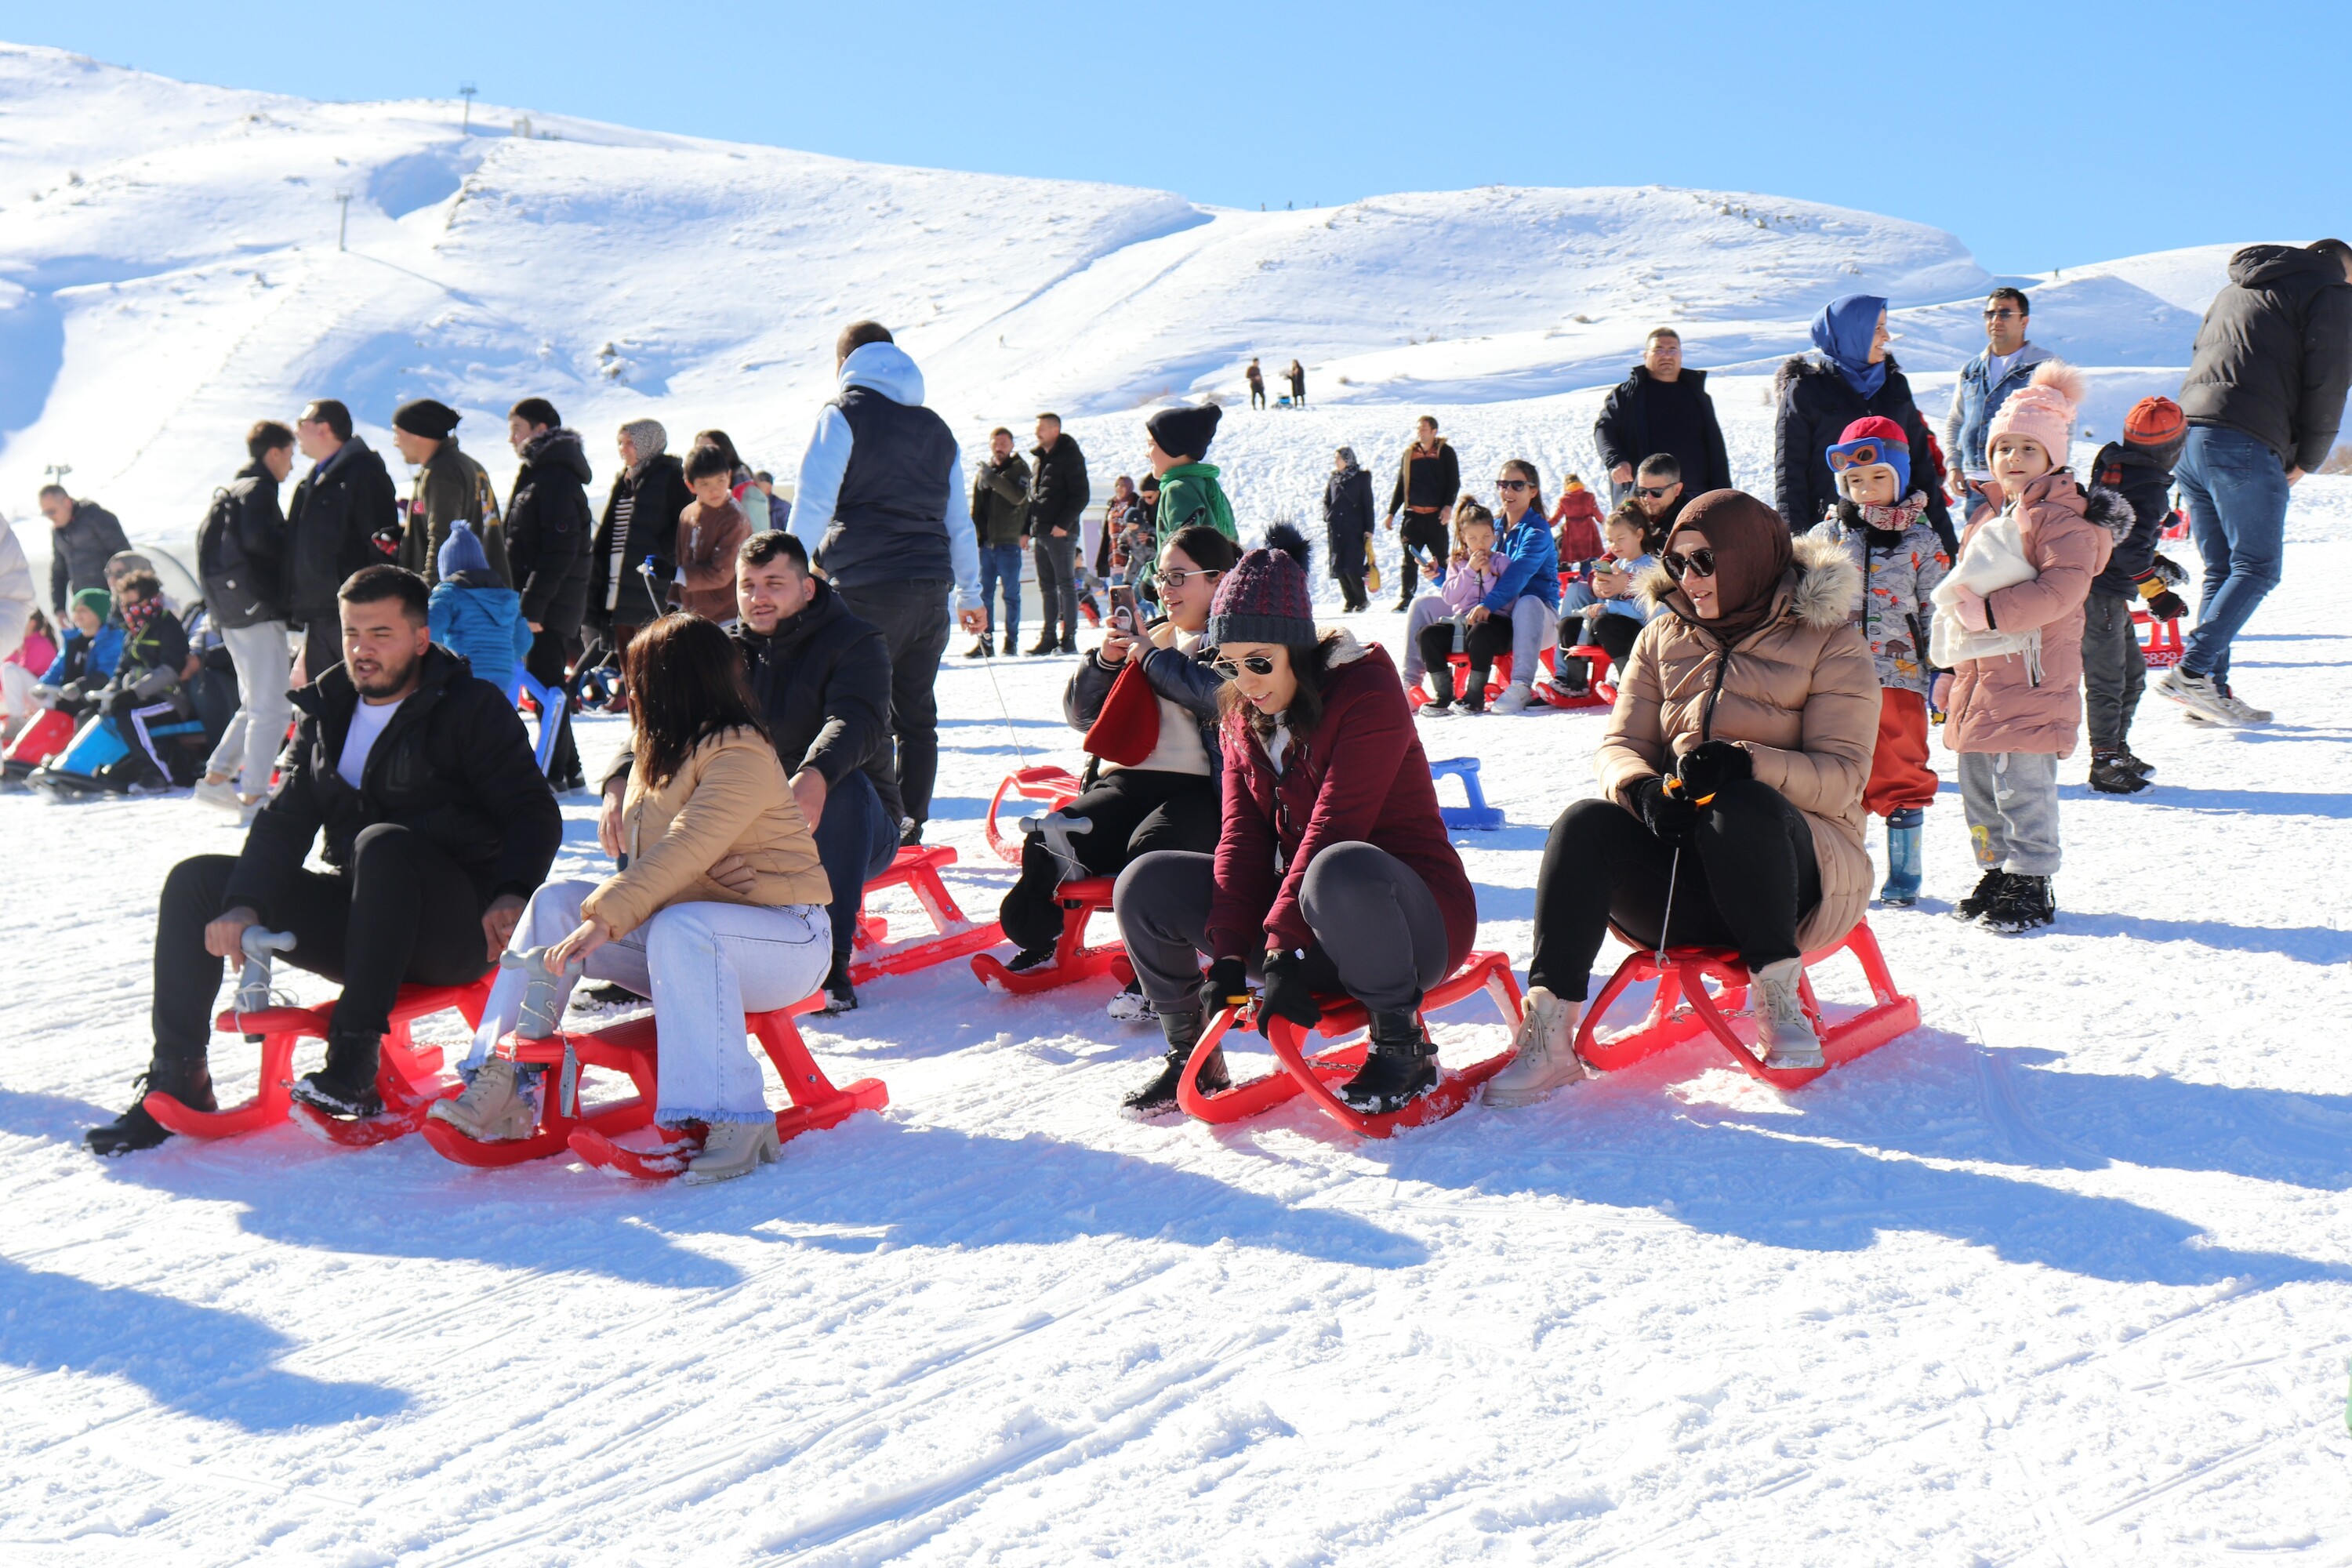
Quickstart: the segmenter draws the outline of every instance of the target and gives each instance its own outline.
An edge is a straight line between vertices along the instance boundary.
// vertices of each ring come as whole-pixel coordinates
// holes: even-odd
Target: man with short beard
[[[352,574],[338,594],[342,659],[291,696],[300,716],[279,790],[257,816],[239,856],[197,855],[173,868],[160,897],[154,948],[152,1058],[143,1084],[197,1110],[215,1109],[205,1053],[223,960],[239,957],[245,930],[257,925],[294,934],[289,963],[342,984],[328,1029],[326,1066],[293,1086],[294,1097],[333,1116],[365,1117],[381,1110],[374,1084],[380,1044],[400,984],[468,984],[497,962],[530,893],[545,879],[562,838],[562,816],[516,711],[502,694],[429,638],[426,587],[416,574],[383,563]],[[86,1138],[93,1152],[110,1155],[154,1146],[170,1135],[145,1110],[142,1100]],[[304,860],[322,831],[327,872],[305,869]]]

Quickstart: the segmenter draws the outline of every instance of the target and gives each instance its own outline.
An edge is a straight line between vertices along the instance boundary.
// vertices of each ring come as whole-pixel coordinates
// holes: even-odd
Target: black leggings
[[[1061,809],[1092,823],[1091,831],[1071,837],[1070,845],[1091,876],[1114,876],[1140,856],[1156,850],[1213,851],[1220,835],[1221,800],[1215,782],[1206,775],[1118,768],[1102,773],[1096,784]],[[1053,945],[1062,934],[1066,913],[1054,896],[1064,870],[1040,835],[1025,841],[1020,877],[1001,904],[1000,921],[1007,938],[1024,951]]]
[[[1490,669],[1496,658],[1512,651],[1514,628],[1508,615],[1490,615],[1486,620],[1466,629],[1462,641],[1469,661],[1469,672],[1459,695],[1471,706],[1482,706]],[[1451,701],[1455,695],[1449,658],[1454,649],[1454,624],[1449,619],[1423,627],[1420,637],[1421,652],[1428,672],[1429,689],[1433,701]]]
[[[1609,799],[1583,799],[1569,806],[1550,830],[1539,872],[1529,981],[1567,1000],[1586,1000],[1589,974],[1612,921],[1646,947],[1658,944],[1662,922],[1667,945],[1735,948],[1750,970],[1800,954],[1797,927],[1822,901],[1820,875],[1810,823],[1777,790],[1751,779],[1724,785],[1702,816],[1675,869],[1675,849],[1654,836],[1639,817]],[[1666,908],[1670,877],[1674,882],[1670,923]]]

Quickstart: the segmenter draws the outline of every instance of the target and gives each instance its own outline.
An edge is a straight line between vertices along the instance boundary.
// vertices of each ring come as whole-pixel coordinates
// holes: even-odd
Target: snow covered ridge
[[[1915,374],[1953,370],[1977,342],[1976,305],[1990,280],[1953,235],[1916,224],[1783,198],[1670,189],[1486,189],[1382,196],[1336,208],[1265,214],[1203,208],[1175,195],[1125,187],[912,169],[655,133],[494,106],[436,100],[343,105],[181,83],[41,47],[0,47],[0,506],[24,516],[47,465],[71,465],[70,488],[103,498],[144,541],[184,539],[254,416],[290,415],[309,395],[342,397],[379,447],[392,408],[409,396],[434,395],[467,414],[460,437],[503,477],[502,413],[519,395],[549,395],[600,453],[619,421],[652,414],[681,434],[720,425],[765,464],[789,468],[830,384],[833,333],[856,314],[888,321],[925,368],[932,398],[969,442],[1044,409],[1108,416],[1174,395],[1234,395],[1250,354],[1307,363],[1315,403],[1473,404],[1545,397],[1615,381],[1655,321],[1682,324],[1696,364],[1760,371],[1803,344],[1809,316],[1834,294],[1869,289],[1896,302],[1901,357]],[[2038,337],[2090,366],[2178,367],[2227,247],[2032,282]]]

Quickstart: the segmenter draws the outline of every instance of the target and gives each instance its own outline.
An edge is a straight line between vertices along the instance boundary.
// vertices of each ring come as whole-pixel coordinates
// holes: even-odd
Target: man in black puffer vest
[[[924,405],[922,374],[878,322],[859,321],[844,330],[835,344],[841,394],[824,409],[801,463],[790,528],[853,614],[880,628],[887,647],[891,671],[890,722],[903,804],[902,843],[919,842],[938,769],[936,676],[950,632],[947,601],[952,587],[958,623],[976,636],[986,622],[980,592],[977,543],[962,485],[960,449],[945,420]]]
[[[373,1082],[389,1011],[402,983],[454,985],[476,981],[495,961],[562,843],[562,816],[506,694],[471,675],[464,659],[431,644],[423,579],[388,563],[355,573],[339,595],[344,658],[293,697],[300,717],[281,787],[256,818],[240,856],[200,855],[180,862],[165,879],[157,915],[152,1011],[153,1050],[144,1084],[197,1110],[215,1108],[205,1053],[223,959],[237,954],[246,928],[259,925],[295,935],[288,961],[343,984],[329,1026],[326,1066],[294,1086],[295,1098],[335,1116],[369,1116],[380,1109]],[[110,1155],[153,1146],[169,1135],[137,1102],[120,1118],[88,1133],[93,1151]],[[305,870],[303,861],[323,830],[328,873]]]

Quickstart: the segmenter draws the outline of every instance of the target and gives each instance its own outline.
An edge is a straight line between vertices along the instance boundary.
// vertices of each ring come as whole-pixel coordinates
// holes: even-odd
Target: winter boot
[[[924,821],[910,817],[900,820],[899,842],[901,848],[919,846],[922,842],[925,826]]]
[[[1922,882],[1922,849],[1924,810],[1915,807],[1890,812],[1886,819],[1888,876],[1879,893],[1879,901],[1891,907],[1908,908],[1916,904]]]
[[[1764,966],[1751,975],[1752,1007],[1759,1025],[1758,1050],[1765,1067],[1773,1069],[1807,1069],[1824,1066],[1822,1042],[1804,1007],[1800,987],[1803,975],[1802,958],[1789,958]]]
[[[2005,871],[1996,868],[1985,871],[1974,890],[1956,905],[1950,912],[1953,919],[1966,922],[1974,922],[1979,919],[2001,893],[2009,879]]]
[[[1430,700],[1423,710],[1425,715],[1437,716],[1449,710],[1456,697],[1451,666],[1432,667],[1427,675]]]
[[[1370,1115],[1391,1114],[1435,1087],[1438,1078],[1434,1051],[1415,1012],[1371,1013],[1370,1048],[1360,1070],[1338,1090],[1342,1101],[1360,1113]]]
[[[1121,1023],[1146,1024],[1155,1022],[1159,1016],[1153,1004],[1139,986],[1131,984],[1113,996],[1107,1007],[1107,1015],[1113,1021]]]
[[[2056,914],[2052,879],[2045,876],[2010,875],[2001,894],[1993,900],[1978,922],[1986,929],[2004,934],[2017,934],[2032,929],[2053,925]]]
[[[763,1117],[757,1121],[709,1122],[703,1146],[691,1159],[680,1179],[687,1185],[710,1184],[750,1174],[761,1164],[774,1163],[780,1156],[780,1139],[773,1117]]]
[[[163,1092],[190,1109],[209,1112],[217,1109],[205,1060],[171,1061],[157,1058],[134,1083],[140,1097],[114,1121],[89,1130],[84,1140],[91,1152],[104,1157],[152,1148],[173,1135],[148,1113],[142,1102],[147,1092]]]
[[[993,647],[992,638],[984,635],[976,639],[972,647],[965,653],[964,657],[972,659],[993,658]]]
[[[1562,694],[1573,697],[1582,697],[1590,694],[1591,659],[1586,656],[1571,655],[1562,650],[1556,655],[1555,664],[1556,677],[1554,685]]]
[[[2090,788],[2098,793],[2126,795],[2140,792],[2150,787],[2147,778],[2126,764],[2118,753],[2100,752],[2094,754],[2087,779]]]
[[[1535,1103],[1557,1089],[1588,1076],[1586,1068],[1575,1052],[1574,1042],[1582,1004],[1559,1000],[1546,986],[1531,986],[1526,995],[1524,1015],[1516,1037],[1514,1059],[1485,1084],[1484,1101],[1492,1108],[1515,1108]]]
[[[1528,680],[1514,679],[1496,699],[1493,709],[1497,715],[1513,716],[1525,713],[1533,702],[1532,688]]]
[[[1181,1077],[1204,1026],[1202,1013],[1192,1012],[1162,1012],[1158,1016],[1167,1048],[1161,1069],[1151,1081],[1122,1100],[1124,1110],[1130,1115],[1146,1118],[1158,1117],[1177,1110]],[[1202,1093],[1217,1094],[1231,1086],[1221,1047],[1207,1055],[1195,1077],[1195,1086]]]
[[[1076,655],[1078,651],[1074,631],[1065,631],[1055,651],[1064,655]]]
[[[2156,765],[2134,754],[2126,743],[2117,747],[2115,754],[2121,766],[2145,778],[2152,777],[2158,772]]]
[[[857,1009],[859,1002],[849,977],[847,960],[835,959],[822,987],[826,999],[825,1004],[819,1011],[824,1016],[835,1016]]]
[[[514,1062],[495,1057],[484,1062],[463,1095],[434,1103],[428,1117],[450,1126],[474,1141],[485,1142],[514,1140],[528,1136],[538,1125],[539,1110],[535,1095],[537,1072],[525,1076]]]
[[[1049,629],[1045,634],[1042,635],[1039,641],[1024,651],[1031,657],[1050,655],[1057,651],[1058,642]]]
[[[380,1113],[383,1106],[375,1086],[381,1039],[379,1035],[346,1033],[331,1029],[327,1044],[327,1059],[322,1068],[298,1080],[289,1090],[294,1100],[331,1116],[362,1121]]]

